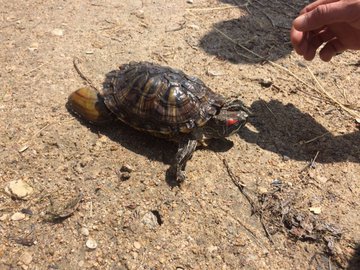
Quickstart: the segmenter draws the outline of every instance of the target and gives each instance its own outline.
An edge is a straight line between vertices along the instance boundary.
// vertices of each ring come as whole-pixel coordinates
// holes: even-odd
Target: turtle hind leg
[[[185,180],[185,169],[187,161],[191,158],[193,153],[195,150],[197,145],[197,141],[189,139],[190,140],[180,140],[178,150],[176,154],[174,163],[172,164],[170,168],[170,172],[172,172],[176,179],[176,181],[178,185],[181,183]]]

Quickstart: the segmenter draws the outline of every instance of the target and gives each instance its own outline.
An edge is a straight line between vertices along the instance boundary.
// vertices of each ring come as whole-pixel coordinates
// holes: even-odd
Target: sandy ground
[[[292,20],[307,1],[221,0],[167,1],[163,0],[47,1],[0,0],[0,172],[0,214],[0,269],[359,269],[360,219],[360,181],[360,132],[355,120],[360,113],[360,87],[359,52],[346,52],[326,64],[316,60],[310,63],[305,62],[293,52],[289,40],[289,28]],[[127,62],[145,60],[175,67],[200,78],[215,91],[229,98],[241,98],[256,114],[245,129],[225,141],[217,141],[195,152],[187,167],[187,179],[181,188],[171,188],[164,177],[176,151],[176,145],[138,132],[120,123],[103,128],[86,125],[71,115],[65,107],[69,93],[87,84],[75,70],[73,63],[75,58],[82,73],[100,89],[106,73]],[[22,180],[33,188],[24,200],[3,191],[13,182]],[[131,167],[130,178],[123,182],[119,171],[122,166]],[[326,94],[347,107],[341,110]]]

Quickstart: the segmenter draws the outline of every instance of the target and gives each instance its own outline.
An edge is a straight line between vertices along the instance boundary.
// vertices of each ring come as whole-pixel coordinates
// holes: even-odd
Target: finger
[[[335,38],[336,36],[332,31],[327,28],[326,28],[323,30],[318,32],[314,38],[316,38],[322,41],[322,43],[325,43]]]
[[[297,53],[298,54],[303,56],[304,55],[307,53],[309,44],[309,37],[310,33],[306,32],[300,32],[294,29],[292,29],[291,34],[291,41],[294,48]]]
[[[325,46],[320,50],[319,54],[321,59],[326,62],[330,61],[332,57],[339,53],[343,52],[346,48],[336,37],[325,44]]]
[[[305,33],[303,32],[297,31],[293,26],[290,31],[290,40],[294,48],[296,49],[300,44],[303,39]]]
[[[300,14],[302,14],[306,12],[308,12],[312,10],[321,5],[326,4],[337,2],[340,0],[319,0],[317,1],[316,1],[312,3],[311,3],[305,7],[305,8],[301,10]]]
[[[308,39],[306,41],[306,46],[302,47],[304,48],[304,51],[303,56],[305,60],[310,60],[314,59],[317,50],[324,42],[321,37],[317,33],[313,33],[311,31],[308,35]]]
[[[334,33],[327,28],[325,29],[313,31],[309,33],[309,37],[307,41],[307,44],[306,51],[302,54],[306,60],[311,60],[315,57],[316,53],[316,52],[320,46],[329,41],[334,39],[336,37]]]
[[[309,31],[314,30],[333,23],[338,22],[344,21],[344,22],[348,21],[349,17],[349,8],[344,7],[344,2],[332,2],[334,3],[325,4],[318,6],[314,9],[301,15],[294,20],[293,23],[294,28],[300,31]]]

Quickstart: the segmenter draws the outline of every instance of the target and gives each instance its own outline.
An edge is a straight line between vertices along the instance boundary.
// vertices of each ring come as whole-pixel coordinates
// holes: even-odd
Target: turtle
[[[71,111],[82,119],[94,124],[107,124],[116,118],[134,129],[159,137],[178,142],[178,150],[169,170],[179,184],[185,180],[185,167],[199,143],[205,146],[208,139],[227,137],[235,133],[246,124],[248,118],[252,113],[240,99],[229,100],[211,90],[201,79],[186,74],[181,70],[148,62],[143,61],[124,64],[117,69],[108,73],[104,82],[102,94],[92,87],[83,87],[70,94],[68,101],[68,105]]]

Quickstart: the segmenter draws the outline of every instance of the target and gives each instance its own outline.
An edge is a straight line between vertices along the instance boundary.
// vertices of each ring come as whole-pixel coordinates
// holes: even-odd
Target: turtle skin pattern
[[[104,101],[107,107],[117,118],[136,129],[141,131],[145,131],[159,137],[176,138],[188,135],[194,128],[204,126],[209,119],[216,115],[225,103],[224,98],[210,90],[200,79],[186,75],[185,73],[179,70],[168,67],[159,66],[148,62],[132,62],[121,66],[119,70],[112,71],[107,74],[104,84]]]

